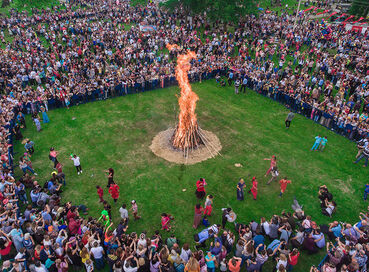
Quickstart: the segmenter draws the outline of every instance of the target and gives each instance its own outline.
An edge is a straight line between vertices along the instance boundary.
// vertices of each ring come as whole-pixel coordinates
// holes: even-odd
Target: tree
[[[365,17],[369,14],[369,1],[367,0],[353,0],[350,10],[350,13],[353,14],[360,16]]]
[[[210,20],[221,20],[225,22],[236,22],[242,17],[247,14],[253,13],[256,14],[257,10],[256,3],[252,0],[168,0],[164,5],[171,9],[182,6],[189,14],[199,14],[205,12]]]

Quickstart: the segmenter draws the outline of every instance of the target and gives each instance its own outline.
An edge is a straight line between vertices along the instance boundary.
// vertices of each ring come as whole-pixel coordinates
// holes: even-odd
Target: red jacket
[[[118,199],[119,197],[119,186],[116,184],[112,184],[114,185],[111,185],[109,189],[109,193],[112,197],[114,199]]]

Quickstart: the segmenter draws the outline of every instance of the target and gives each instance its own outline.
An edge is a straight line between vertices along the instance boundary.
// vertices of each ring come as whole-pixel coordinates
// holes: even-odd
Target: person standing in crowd
[[[208,184],[206,183],[204,178],[200,178],[196,183],[196,191],[195,193],[198,199],[202,199],[204,198],[206,194],[205,187]]]
[[[240,92],[246,93],[246,89],[248,81],[246,76],[245,76],[242,81],[242,83],[241,87]]]
[[[233,81],[234,74],[232,70],[229,72],[228,78],[228,82],[229,86],[231,86]]]
[[[20,111],[19,110],[17,117],[17,119],[21,127],[22,128],[26,128],[26,123],[24,114]]]
[[[237,78],[235,81],[234,85],[235,89],[235,94],[239,94],[240,80]]]
[[[291,122],[295,116],[292,110],[291,109],[287,116],[285,122],[286,129],[290,129],[289,128],[291,124]]]
[[[292,182],[286,178],[288,177],[285,177],[279,181],[280,185],[280,192],[279,197],[282,197],[283,193],[284,193],[287,187],[287,184],[289,184]]]
[[[80,162],[80,157],[75,154],[73,155],[71,155],[70,158],[73,162],[75,167],[76,167],[77,174],[80,175],[82,172],[82,168]]]
[[[321,135],[319,135],[315,137],[315,141],[311,149],[311,151],[315,151],[313,150],[317,151],[318,148],[322,139],[320,136]]]
[[[241,178],[238,183],[237,186],[237,200],[242,201],[244,200],[244,189],[246,185],[244,181],[245,180]]]

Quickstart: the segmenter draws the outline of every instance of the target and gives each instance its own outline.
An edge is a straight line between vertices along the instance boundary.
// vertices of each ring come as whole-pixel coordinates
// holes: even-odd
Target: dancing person
[[[362,153],[357,159],[358,160],[354,161],[354,164],[357,164],[360,160],[364,158],[365,160],[365,165],[364,163],[363,167],[367,167],[368,163],[369,155],[369,145],[367,145],[364,149]]]
[[[319,135],[315,137],[315,141],[311,149],[311,151],[315,151],[313,150],[317,151],[318,148],[322,139],[320,136],[321,135]]]
[[[254,178],[253,176],[252,181],[252,186],[250,190],[253,196],[253,199],[256,200],[257,200],[257,191],[258,191],[257,187],[258,183],[255,176]]]
[[[138,208],[137,204],[135,200],[132,200],[131,203],[131,207],[130,211],[131,210],[134,217],[134,220],[138,220],[142,217],[138,215]]]
[[[17,117],[17,119],[20,124],[21,128],[26,128],[26,124],[24,114],[20,111],[19,110]]]
[[[128,214],[128,210],[126,209],[126,205],[124,202],[119,210],[121,217],[123,220],[127,220],[127,222],[129,218]]]
[[[204,198],[206,194],[205,187],[207,184],[204,178],[200,178],[196,183],[196,191],[195,193],[198,199],[202,199]]]
[[[19,166],[21,170],[22,170],[24,175],[26,174],[27,170],[33,174],[37,176],[37,172],[36,174],[35,172],[27,163],[24,158],[24,156],[21,156],[19,160]]]
[[[109,188],[109,193],[113,199],[115,203],[116,201],[117,203],[117,201],[119,197],[119,187],[116,183],[112,183]]]
[[[107,187],[109,188],[112,183],[113,185],[114,181],[114,172],[113,168],[110,168],[104,172],[108,173],[108,182]]]
[[[325,136],[321,138],[321,143],[320,141],[319,149],[317,149],[321,152],[323,152],[325,148],[328,141],[327,136]]]
[[[206,198],[204,206],[205,207],[204,210],[204,215],[211,216],[212,211],[213,197],[212,195],[208,195]]]
[[[273,168],[274,167],[278,166],[277,165],[277,159],[275,155],[273,155],[271,159],[267,158],[264,158],[264,160],[270,160],[270,166],[268,170],[267,171],[264,176],[266,177],[268,174],[269,176],[269,174]]]
[[[369,184],[367,184],[365,185],[364,194],[364,200],[367,200],[367,197],[369,193]]]
[[[197,229],[199,224],[200,224],[202,217],[203,209],[200,204],[196,204],[194,214],[194,219],[193,228],[196,229]]]
[[[368,138],[364,138],[366,137],[363,138],[357,142],[358,154],[357,152],[356,159],[361,155],[364,150],[368,145],[369,143]]]
[[[102,188],[101,187],[97,185],[96,187],[98,196],[99,196],[99,202],[102,203],[104,202],[103,196],[104,192]]]
[[[279,175],[279,172],[277,167],[273,167],[271,171],[271,175],[273,176],[271,178],[267,183],[268,186],[272,181],[276,180]]]
[[[35,124],[37,131],[40,132],[42,130],[40,121],[37,115],[36,114],[33,118],[33,120]]]
[[[166,213],[162,213],[161,216],[161,220],[162,230],[165,230],[169,232],[171,228],[170,223],[170,218]]]
[[[237,200],[243,201],[244,199],[244,188],[246,185],[244,181],[245,180],[241,178],[238,183],[237,186]]]
[[[292,111],[291,109],[287,116],[285,120],[285,123],[286,129],[290,129],[289,128],[291,124],[291,122],[295,116],[293,112]]]
[[[81,172],[82,174],[82,168],[80,162],[80,157],[75,154],[72,157],[72,154],[70,158],[73,162],[75,167],[76,167],[77,173],[79,176]]]
[[[59,153],[60,152],[56,151],[52,146],[50,149],[49,155],[49,159],[54,163],[54,169],[55,169],[58,163],[57,157]]]
[[[26,149],[27,153],[29,153],[31,156],[34,152],[34,142],[28,139],[25,139],[26,141],[24,148]]]
[[[285,177],[279,181],[280,185],[280,192],[279,197],[282,197],[282,195],[285,191],[287,187],[287,184],[289,184],[292,182],[286,178],[288,177]]]
[[[43,119],[43,123],[49,123],[50,121],[46,111],[44,107],[41,107],[42,117]]]

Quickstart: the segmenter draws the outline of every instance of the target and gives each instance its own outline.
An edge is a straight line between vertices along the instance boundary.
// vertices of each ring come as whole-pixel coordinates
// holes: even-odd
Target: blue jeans
[[[22,168],[23,173],[26,174],[27,169],[28,170],[33,174],[35,173],[33,169],[31,167],[27,166],[24,168]]]
[[[311,149],[312,150],[316,150],[319,146],[320,143],[316,143],[316,141]]]
[[[95,262],[97,270],[101,270],[103,269],[105,264],[104,265],[104,261],[103,258],[99,258],[101,259],[95,259]]]
[[[365,165],[367,168],[368,164],[368,157],[363,154],[361,154],[354,163],[356,164],[357,163],[362,159],[364,158],[365,160]]]
[[[208,266],[207,271],[210,272],[215,272],[215,267],[213,268],[209,268]]]
[[[25,202],[27,201],[27,197],[26,194],[18,194],[19,200]]]

